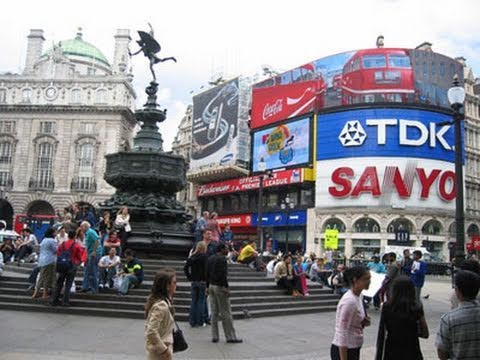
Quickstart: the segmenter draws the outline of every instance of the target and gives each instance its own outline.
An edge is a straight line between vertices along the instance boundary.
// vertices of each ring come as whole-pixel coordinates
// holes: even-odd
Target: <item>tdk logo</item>
[[[398,144],[404,146],[420,147],[426,144],[434,149],[438,144],[447,150],[453,150],[454,146],[449,144],[444,137],[450,128],[450,125],[439,126],[434,122],[428,123],[428,126],[420,121],[415,120],[399,119],[365,119],[366,126],[376,127],[377,131],[376,133],[377,145],[387,145],[387,139],[398,139]],[[353,120],[346,123],[339,136],[339,140],[344,147],[355,146],[361,146],[367,137],[366,133],[358,120]],[[392,131],[397,132],[397,136],[393,136],[389,133],[387,137],[387,133]]]
[[[363,128],[358,120],[354,120],[352,121],[348,121],[343,128],[339,136],[339,139],[343,146],[347,147],[352,146],[358,146],[362,145],[366,138],[366,134]]]

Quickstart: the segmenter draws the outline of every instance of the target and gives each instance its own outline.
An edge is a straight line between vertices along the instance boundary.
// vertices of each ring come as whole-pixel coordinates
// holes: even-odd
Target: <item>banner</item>
[[[258,164],[262,159],[266,164],[266,170],[275,169],[285,167],[297,166],[310,163],[311,159],[310,135],[311,117],[304,117],[304,118],[270,128],[258,131],[253,134],[253,152],[252,156],[253,166],[253,172],[259,172]]]
[[[238,124],[239,92],[239,80],[237,78],[206,91],[193,97],[193,110],[192,143],[190,169],[191,170],[210,165],[223,165],[229,162],[235,162],[237,155],[237,151],[239,132]]]
[[[325,249],[329,249],[334,250],[338,249],[338,236],[339,232],[338,229],[326,229],[325,232]]]
[[[383,103],[426,104],[450,108],[447,97],[447,92],[450,87],[454,75],[458,74],[460,83],[463,83],[463,65],[456,60],[429,50],[393,48],[375,48],[346,52],[318,59],[274,76],[254,85],[252,92],[251,129],[263,127],[303,114],[328,108],[362,104]]]
[[[229,224],[232,228],[239,227],[251,227],[252,225],[252,215],[250,214],[237,214],[239,215],[219,216],[218,215],[217,221],[219,225],[223,227],[224,225]]]
[[[213,196],[222,194],[239,192],[258,189],[260,183],[259,176],[253,176],[251,177],[247,177],[228,180],[224,181],[201,185],[197,186],[197,197]],[[272,173],[270,177],[265,177],[263,181],[263,186],[264,188],[276,186],[288,185],[302,182],[304,177],[303,176],[304,169],[290,169]]]

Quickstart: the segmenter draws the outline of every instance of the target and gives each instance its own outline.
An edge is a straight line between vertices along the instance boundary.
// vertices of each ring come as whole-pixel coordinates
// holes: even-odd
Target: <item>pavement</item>
[[[144,359],[144,321],[140,320],[121,319],[41,313],[32,313],[0,310],[0,360],[12,360],[35,359],[42,360],[79,359],[105,360],[109,359],[122,360]],[[238,336],[244,339],[244,344],[226,344],[223,338],[216,344],[211,343],[210,327],[192,329],[187,323],[179,323],[189,344],[189,350],[174,355],[174,359],[287,359],[291,360],[320,359],[329,359],[329,350],[334,330],[335,312],[241,320],[234,323]],[[430,294],[428,299],[423,300],[427,321],[430,331],[429,339],[420,339],[421,347],[425,359],[437,359],[434,343],[440,317],[444,313],[449,310],[450,283],[448,279],[428,279],[422,294]],[[369,360],[374,359],[376,335],[378,330],[379,312],[371,309],[372,325],[365,330],[365,339],[361,354],[361,359]]]

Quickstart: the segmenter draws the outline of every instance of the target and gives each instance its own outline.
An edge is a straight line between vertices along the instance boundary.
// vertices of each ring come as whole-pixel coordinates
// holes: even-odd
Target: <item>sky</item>
[[[480,78],[480,2],[476,0],[458,0],[453,2],[442,0],[342,0],[331,1],[307,0],[255,0],[231,1],[221,0],[127,1],[77,1],[53,0],[33,1],[18,0],[2,2],[2,14],[12,14],[3,18],[0,29],[1,46],[0,71],[21,72],[24,66],[27,40],[30,28],[43,29],[46,38],[45,49],[49,48],[51,43],[75,37],[78,26],[83,28],[83,39],[98,47],[111,62],[113,57],[114,37],[117,28],[130,28],[132,37],[131,50],[136,51],[137,30],[148,30],[148,23],[152,23],[156,38],[162,47],[159,57],[176,56],[178,63],[166,62],[155,67],[160,88],[158,102],[162,108],[168,108],[167,119],[160,127],[164,140],[164,149],[169,151],[181,119],[194,94],[207,89],[209,81],[222,75],[226,79],[239,75],[251,76],[262,73],[262,66],[267,65],[278,71],[284,71],[322,57],[350,50],[375,47],[376,37],[381,34],[385,37],[385,47],[398,47],[413,48],[425,41],[432,42],[434,51],[452,57],[464,56],[476,76]],[[139,55],[132,59],[135,89],[137,93],[137,107],[141,107],[145,100],[144,89],[151,77],[146,58]]]

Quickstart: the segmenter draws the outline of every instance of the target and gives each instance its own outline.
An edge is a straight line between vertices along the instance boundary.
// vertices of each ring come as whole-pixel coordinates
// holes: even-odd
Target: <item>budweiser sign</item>
[[[258,189],[260,184],[259,180],[259,176],[254,176],[252,177],[247,177],[229,180],[202,185],[197,188],[197,197],[213,196],[222,194],[254,190]],[[291,169],[273,173],[271,178],[264,178],[263,187],[269,187],[286,185],[303,182],[303,169]]]

